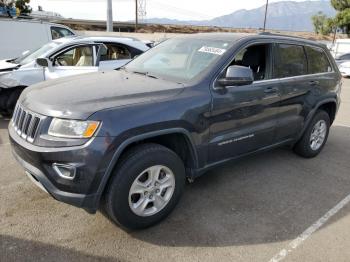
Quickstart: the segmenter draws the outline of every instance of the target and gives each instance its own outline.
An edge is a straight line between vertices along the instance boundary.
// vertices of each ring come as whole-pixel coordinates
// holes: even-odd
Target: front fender
[[[122,142],[115,151],[113,155],[111,160],[108,165],[96,193],[97,196],[95,200],[94,206],[98,207],[102,195],[116,165],[121,155],[127,147],[133,143],[147,139],[163,135],[170,134],[181,134],[185,136],[189,144],[191,153],[197,166],[198,160],[198,156],[195,147],[194,143],[191,138],[190,133],[186,129],[182,128],[169,128],[171,129],[160,130],[149,132],[131,137]]]

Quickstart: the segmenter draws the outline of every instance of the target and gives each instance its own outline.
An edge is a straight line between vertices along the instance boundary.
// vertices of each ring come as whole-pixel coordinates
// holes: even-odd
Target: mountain
[[[305,1],[301,2],[289,1],[274,2],[269,4],[268,8],[267,23],[266,27],[270,29],[292,31],[313,31],[313,27],[311,17],[320,11],[329,16],[335,16],[336,12],[331,5],[330,1],[324,0],[319,1]],[[221,16],[210,20],[194,21],[183,21],[164,18],[159,18],[147,19],[145,23],[168,24],[191,25],[220,26],[218,27],[248,28],[262,28],[264,19],[265,5],[258,8],[249,10],[242,9],[227,15]]]

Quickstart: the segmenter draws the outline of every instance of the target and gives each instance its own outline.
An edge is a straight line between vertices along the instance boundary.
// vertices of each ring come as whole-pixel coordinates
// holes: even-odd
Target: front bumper
[[[67,147],[48,148],[36,146],[22,139],[10,125],[9,130],[10,141],[12,146],[12,151],[15,158],[37,183],[36,184],[43,187],[52,197],[58,200],[74,206],[83,208],[93,214],[98,208],[101,195],[99,188],[101,181],[105,173],[106,168],[103,163],[109,163],[104,157],[108,151],[108,145],[104,137],[95,137],[87,143],[81,146]],[[57,163],[68,164],[76,166],[76,176],[71,180],[59,176],[52,166],[53,163]]]

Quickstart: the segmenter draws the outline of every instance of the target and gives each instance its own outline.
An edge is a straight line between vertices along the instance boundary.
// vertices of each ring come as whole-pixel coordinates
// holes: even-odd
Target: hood
[[[183,89],[183,84],[153,78],[123,71],[110,71],[108,72],[101,72],[84,75],[63,78],[42,82],[25,89],[20,98],[20,103],[29,109],[40,114],[56,117],[76,119],[85,119],[97,111],[110,108],[165,99],[180,93]]]
[[[9,71],[13,69],[18,67],[20,65],[12,63],[6,61],[10,61],[8,60],[0,60],[0,72],[3,71]]]

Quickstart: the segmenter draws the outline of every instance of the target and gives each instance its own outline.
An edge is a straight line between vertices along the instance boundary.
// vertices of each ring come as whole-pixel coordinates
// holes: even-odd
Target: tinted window
[[[307,74],[307,62],[304,50],[302,46],[286,44],[277,44],[275,52],[274,75],[276,78],[289,77]]]
[[[74,35],[71,31],[65,28],[57,27],[51,27],[51,31],[52,39],[53,40],[64,37]]]
[[[93,61],[93,47],[91,46],[78,46],[62,53],[55,58],[54,63],[55,66],[93,66],[94,62]]]
[[[327,72],[331,72],[332,70],[331,66],[327,57],[322,49],[311,47],[306,47],[306,51],[308,59],[309,67],[309,73],[311,74]]]

